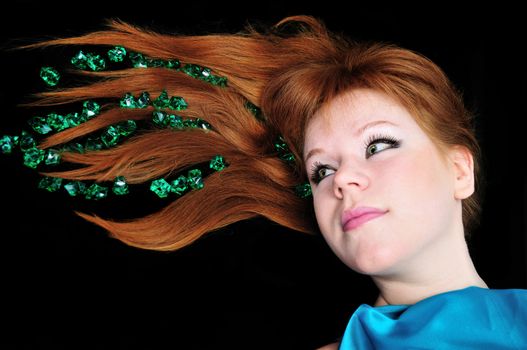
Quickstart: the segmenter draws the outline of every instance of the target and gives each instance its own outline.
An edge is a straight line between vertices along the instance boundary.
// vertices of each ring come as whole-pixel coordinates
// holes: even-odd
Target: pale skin
[[[422,130],[408,111],[395,100],[384,94],[371,90],[357,89],[341,95],[328,103],[318,111],[308,125],[305,137],[304,154],[308,176],[313,172],[319,176],[317,181],[310,180],[316,216],[320,230],[329,246],[343,263],[359,273],[370,275],[380,291],[375,306],[402,304],[412,304],[434,295],[471,286],[487,287],[475,269],[466,244],[462,219],[462,201],[474,192],[473,156],[467,148],[460,146],[441,148]],[[343,211],[360,206],[375,207],[386,213],[349,231],[342,226]],[[338,349],[338,342],[318,349],[323,350]],[[380,136],[391,141],[374,141]]]

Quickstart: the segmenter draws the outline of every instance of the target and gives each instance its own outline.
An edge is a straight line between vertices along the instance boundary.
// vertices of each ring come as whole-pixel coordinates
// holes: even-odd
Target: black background
[[[0,161],[2,194],[1,225],[1,346],[5,349],[31,348],[78,349],[311,349],[333,341],[341,335],[353,310],[361,303],[375,300],[375,289],[367,277],[355,274],[334,256],[320,237],[310,237],[278,227],[262,219],[240,223],[205,237],[189,247],[173,253],[150,252],[130,247],[108,237],[105,232],[75,216],[72,209],[102,211],[116,209],[133,215],[160,205],[155,198],[140,200],[118,200],[90,206],[68,198],[36,189],[37,179],[33,171],[23,166],[20,157],[2,155]],[[520,10],[503,3],[498,7],[460,7],[451,5],[389,6],[377,3],[343,6],[341,2],[327,1],[314,5],[268,1],[240,4],[225,2],[74,2],[67,3],[18,1],[9,9],[2,8],[0,34],[4,47],[55,36],[70,36],[101,28],[104,19],[112,17],[166,32],[197,34],[241,31],[246,24],[271,25],[287,15],[310,14],[323,19],[330,29],[361,39],[389,41],[423,53],[440,65],[463,92],[468,106],[478,117],[478,131],[485,158],[484,168],[488,182],[481,225],[468,244],[479,273],[492,288],[527,288],[525,155],[523,124],[526,114],[526,74],[524,57],[520,52],[526,40],[521,30]],[[15,134],[29,116],[26,111],[15,108],[25,95],[44,88],[38,77],[38,71],[48,57],[44,51],[5,52],[1,53],[2,86],[0,94],[2,126],[0,134]]]

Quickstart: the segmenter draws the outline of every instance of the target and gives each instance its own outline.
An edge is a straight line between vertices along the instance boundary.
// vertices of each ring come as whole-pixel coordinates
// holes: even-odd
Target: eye
[[[332,174],[330,173],[335,171],[335,170],[319,162],[315,162],[312,167],[310,173],[310,179],[313,183],[318,184],[321,180],[330,175]]]
[[[398,148],[401,144],[400,140],[394,138],[390,136],[380,135],[372,135],[365,143],[365,148],[366,158],[370,158],[371,156],[384,150],[390,148]]]

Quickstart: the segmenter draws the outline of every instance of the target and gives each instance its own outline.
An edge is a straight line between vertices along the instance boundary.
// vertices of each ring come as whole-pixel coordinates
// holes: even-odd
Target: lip
[[[359,207],[352,210],[347,210],[343,212],[342,219],[342,227],[344,231],[349,231],[354,229],[360,226],[366,222],[376,218],[385,214],[388,210],[382,210],[377,208],[369,207]]]

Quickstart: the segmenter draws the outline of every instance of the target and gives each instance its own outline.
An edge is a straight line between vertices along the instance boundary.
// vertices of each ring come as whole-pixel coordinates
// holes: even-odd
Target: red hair
[[[267,33],[260,33],[249,27],[243,34],[185,36],[160,34],[119,21],[110,21],[108,29],[71,38],[57,39],[31,45],[30,48],[63,45],[118,45],[152,58],[164,60],[174,59],[211,68],[214,73],[228,78],[227,88],[214,86],[172,69],[160,68],[110,70],[99,72],[78,72],[94,79],[84,85],[39,94],[29,105],[35,107],[63,105],[90,99],[107,101],[98,116],[76,127],[62,131],[44,139],[39,148],[51,148],[90,134],[121,121],[151,119],[153,108],[125,109],[119,107],[119,99],[129,92],[136,96],[145,90],[155,97],[165,90],[171,95],[183,96],[188,103],[188,109],[177,113],[185,117],[202,118],[212,125],[213,130],[208,132],[198,129],[178,131],[149,128],[142,130],[119,147],[80,154],[66,151],[62,156],[63,162],[81,165],[74,169],[45,173],[46,175],[75,180],[111,181],[117,176],[124,176],[131,185],[143,183],[178,172],[208,160],[218,153],[224,156],[229,165],[225,170],[207,175],[203,189],[189,192],[173,201],[160,211],[143,217],[120,221],[84,213],[78,214],[109,231],[112,236],[132,246],[157,250],[175,250],[190,244],[205,234],[241,220],[262,216],[291,229],[307,233],[317,233],[310,201],[296,196],[294,187],[305,179],[301,153],[304,129],[309,119],[322,104],[344,91],[358,86],[379,89],[399,99],[416,117],[422,127],[438,140],[469,145],[476,155],[478,146],[469,130],[469,120],[460,100],[446,78],[436,66],[424,58],[409,51],[389,46],[356,44],[329,32],[321,22],[307,15],[285,18]],[[273,143],[280,134],[284,136],[297,160],[297,167],[293,168],[278,157]],[[247,101],[262,107],[265,122],[258,121],[245,105]],[[471,196],[464,207],[464,216],[475,217],[477,202]],[[296,25],[294,34],[285,35],[275,29],[283,29],[292,24]]]
[[[364,88],[379,91],[386,94],[402,104],[412,115],[418,124],[443,152],[450,146],[464,146],[473,154],[474,162],[475,193],[463,201],[463,211],[462,216],[466,236],[478,224],[481,207],[480,203],[484,182],[481,171],[481,150],[476,137],[473,115],[465,108],[461,94],[437,65],[423,55],[394,45],[381,43],[351,42],[345,38],[329,37],[326,32],[319,33],[323,28],[315,25],[314,32],[321,41],[330,40],[334,49],[322,60],[307,59],[292,66],[284,67],[266,87],[262,96],[262,109],[270,119],[270,123],[285,137],[297,159],[298,174],[306,174],[303,156],[304,133],[309,122],[317,110],[336,97],[353,89]],[[311,23],[312,19],[307,18],[307,22]]]

